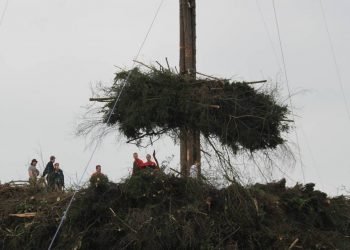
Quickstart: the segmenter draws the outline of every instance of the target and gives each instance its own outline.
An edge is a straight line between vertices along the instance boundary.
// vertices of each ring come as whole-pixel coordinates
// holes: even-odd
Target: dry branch
[[[27,218],[31,218],[35,217],[37,213],[35,212],[31,212],[33,213],[25,213],[13,214],[9,214],[10,217]]]
[[[103,102],[107,102],[111,101],[115,99],[114,97],[103,97],[99,98],[90,98],[89,101]]]
[[[299,240],[297,237],[289,247],[288,250],[290,250],[296,245]]]

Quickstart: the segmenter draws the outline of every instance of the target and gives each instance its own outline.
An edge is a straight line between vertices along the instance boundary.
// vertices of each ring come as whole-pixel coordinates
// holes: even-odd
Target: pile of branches
[[[0,185],[0,249],[47,249],[49,242],[57,227],[58,222],[63,213],[72,194],[71,192],[64,193],[60,192],[47,192],[47,190],[40,187],[35,187],[27,185],[19,186],[14,186],[10,184]]]
[[[119,131],[131,141],[141,143],[144,138],[160,137],[165,134],[177,138],[180,129],[200,131],[205,139],[216,139],[223,145],[228,146],[234,153],[241,149],[245,149],[252,152],[262,149],[273,149],[284,142],[281,134],[288,131],[290,127],[288,118],[289,112],[288,106],[279,104],[273,92],[263,91],[253,88],[251,83],[209,77],[201,79],[195,79],[186,75],[181,75],[164,68],[147,67],[147,71],[136,68],[130,70],[121,70],[116,73],[114,85],[109,88],[104,88],[102,92],[103,98],[98,99],[105,102],[99,111],[103,117],[102,122],[112,126],[117,125]],[[115,108],[113,109],[117,96],[119,98]]]
[[[289,188],[285,186],[285,180],[266,184],[256,184],[247,188],[235,183],[221,190],[204,181],[190,178],[180,178],[170,175],[149,173],[145,171],[120,183],[109,183],[101,189],[92,183],[90,187],[79,191],[60,233],[52,249],[297,249],[350,249],[350,204],[348,199],[343,196],[332,198],[321,192],[314,189],[314,184],[299,185]],[[71,194],[38,193],[34,195],[32,191],[23,189],[14,188],[0,191],[0,249],[47,249]],[[15,214],[34,212],[37,216],[30,218],[9,217],[9,213]]]

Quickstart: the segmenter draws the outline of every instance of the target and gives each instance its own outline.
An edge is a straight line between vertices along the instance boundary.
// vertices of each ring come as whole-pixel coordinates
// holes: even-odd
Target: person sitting
[[[138,157],[138,153],[134,152],[136,153],[133,153],[134,163],[133,161],[133,166],[132,175],[135,175],[136,174],[141,170],[145,168],[144,166],[144,162],[140,159]]]
[[[38,169],[36,168],[37,160],[35,159],[34,158],[31,162],[31,163],[28,169],[29,178],[29,182],[31,186],[36,186],[37,182],[37,177],[38,177],[40,173]]]
[[[53,176],[54,186],[54,190],[57,191],[63,191],[64,185],[65,187],[64,180],[64,175],[62,170],[60,169],[59,164],[60,163],[55,163],[54,166]]]

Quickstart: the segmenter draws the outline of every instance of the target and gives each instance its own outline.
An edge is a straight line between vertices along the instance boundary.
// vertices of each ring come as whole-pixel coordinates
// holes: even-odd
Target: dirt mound
[[[329,198],[326,194],[313,189],[314,184],[298,185],[287,189],[284,180],[267,184],[258,184],[246,187],[236,184],[220,190],[207,183],[189,178],[188,179],[159,174],[156,176],[146,173],[125,180],[121,183],[101,182],[86,189],[79,191],[62,229],[54,245],[54,249],[290,249],[294,248],[313,249],[350,249],[350,204],[348,199],[344,197]],[[42,190],[37,190],[24,187],[20,188],[0,186],[0,246],[4,249],[46,249],[56,229],[61,215],[71,195],[70,193],[46,193]],[[22,214],[31,215],[28,217],[18,217]]]

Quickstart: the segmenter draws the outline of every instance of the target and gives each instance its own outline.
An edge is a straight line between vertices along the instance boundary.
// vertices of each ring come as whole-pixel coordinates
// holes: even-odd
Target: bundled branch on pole
[[[231,148],[234,152],[243,149],[253,152],[257,150],[274,148],[283,143],[282,133],[290,129],[288,117],[290,111],[286,105],[279,104],[274,95],[254,88],[249,82],[239,82],[211,77],[194,79],[185,75],[181,75],[163,67],[159,69],[152,66],[147,66],[145,71],[135,67],[131,72],[127,70],[121,70],[116,73],[114,84],[109,88],[103,88],[101,95],[104,105],[98,110],[102,117],[102,122],[106,123],[116,98],[120,93],[120,97],[109,121],[109,126],[117,126],[121,134],[125,136],[129,141],[137,141],[140,145],[145,138],[159,137],[163,135],[178,136],[180,128],[199,131],[205,139],[216,138],[222,144]]]

